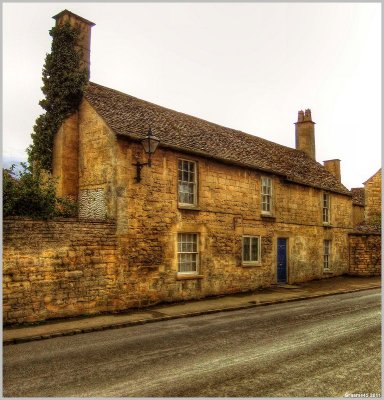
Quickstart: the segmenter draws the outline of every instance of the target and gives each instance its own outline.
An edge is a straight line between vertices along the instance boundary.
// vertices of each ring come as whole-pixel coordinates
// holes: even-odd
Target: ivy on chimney
[[[46,111],[37,118],[31,135],[32,139],[32,143],[27,150],[29,162],[34,168],[42,168],[49,171],[52,171],[52,157],[54,136],[58,130],[63,121],[77,110],[81,101],[84,88],[88,80],[87,71],[80,68],[81,55],[76,47],[76,45],[81,29],[72,27],[67,23],[63,25],[54,27],[48,32],[52,37],[51,53],[47,54],[42,75],[43,84],[42,91],[46,97],[38,103]]]

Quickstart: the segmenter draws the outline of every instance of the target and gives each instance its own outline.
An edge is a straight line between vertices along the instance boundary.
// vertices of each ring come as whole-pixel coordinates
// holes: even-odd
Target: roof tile
[[[352,197],[352,201],[354,205],[364,206],[365,204],[365,190],[362,186],[362,188],[353,188],[351,189]]]

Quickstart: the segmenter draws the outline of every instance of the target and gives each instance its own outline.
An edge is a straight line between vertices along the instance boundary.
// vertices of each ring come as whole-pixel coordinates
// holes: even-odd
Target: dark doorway
[[[283,238],[278,238],[277,243],[277,283],[287,283],[287,239]]]

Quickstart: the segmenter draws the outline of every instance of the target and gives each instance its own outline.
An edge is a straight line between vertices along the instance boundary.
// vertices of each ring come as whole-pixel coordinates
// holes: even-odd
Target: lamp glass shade
[[[143,139],[141,143],[142,143],[144,150],[147,154],[153,154],[156,150],[158,146],[160,141],[157,137],[152,135],[151,130],[149,130],[148,135]]]

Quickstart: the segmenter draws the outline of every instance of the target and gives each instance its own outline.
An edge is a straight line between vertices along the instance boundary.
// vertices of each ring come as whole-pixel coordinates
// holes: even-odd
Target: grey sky
[[[3,154],[5,158],[25,158],[24,150],[31,143],[30,134],[36,118],[42,111],[38,104],[41,97],[41,73],[46,53],[50,51],[51,38],[48,32],[55,22],[51,17],[65,8],[95,23],[92,33],[91,56],[91,80],[148,101],[274,141],[294,148],[294,124],[299,109],[310,108],[316,125],[316,155],[318,161],[336,158],[342,159],[342,181],[348,188],[360,186],[381,167],[381,3],[129,3],[4,3],[3,8]]]

